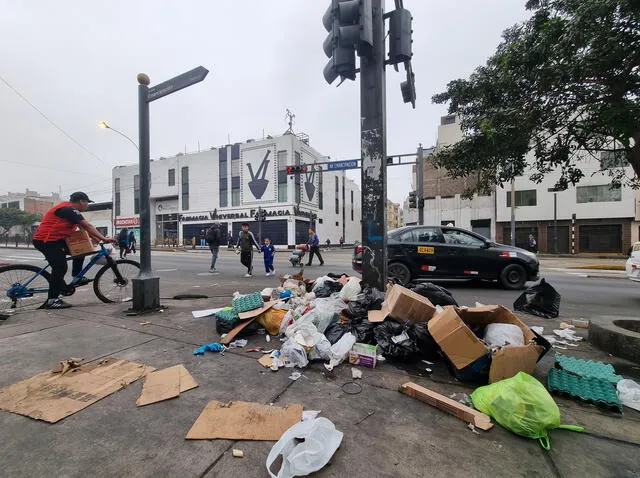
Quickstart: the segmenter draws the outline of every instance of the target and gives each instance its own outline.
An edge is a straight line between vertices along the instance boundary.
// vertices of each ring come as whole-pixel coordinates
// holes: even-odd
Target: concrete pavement
[[[88,295],[74,298],[75,308],[59,311],[37,311],[13,316],[0,324],[0,386],[11,384],[53,367],[60,360],[75,356],[94,361],[109,356],[137,361],[159,368],[183,363],[201,386],[172,400],[139,408],[134,405],[142,385],[138,381],[54,425],[0,411],[0,451],[3,477],[79,476],[268,477],[264,463],[273,442],[187,441],[184,437],[208,400],[239,400],[278,404],[301,403],[305,409],[318,410],[346,434],[330,465],[313,476],[324,477],[420,477],[424,476],[507,477],[636,477],[640,475],[640,413],[626,408],[623,418],[571,400],[556,398],[564,423],[585,425],[585,434],[558,430],[551,432],[552,451],[544,452],[534,440],[520,438],[496,425],[491,431],[474,434],[462,421],[396,391],[401,384],[411,380],[446,395],[456,392],[470,393],[474,387],[453,380],[442,363],[435,363],[433,375],[426,374],[423,363],[399,367],[387,362],[372,370],[363,368],[362,393],[348,396],[340,387],[350,379],[350,366],[342,365],[330,375],[319,362],[311,365],[297,381],[288,380],[289,370],[267,371],[257,364],[256,355],[239,350],[196,357],[191,353],[195,346],[218,340],[212,318],[192,319],[191,310],[227,305],[230,299],[221,297],[189,301],[163,301],[166,310],[141,317],[126,316],[123,305],[102,305]],[[613,362],[618,372],[640,380],[639,366],[608,356],[582,342],[570,355]],[[559,321],[523,316],[528,325],[543,325],[547,334]],[[539,363],[536,375],[543,380],[554,359],[551,352]],[[266,344],[264,336],[252,335],[248,346],[278,346],[278,341]],[[245,458],[231,457],[231,448],[244,449]],[[374,414],[356,425],[373,410]]]

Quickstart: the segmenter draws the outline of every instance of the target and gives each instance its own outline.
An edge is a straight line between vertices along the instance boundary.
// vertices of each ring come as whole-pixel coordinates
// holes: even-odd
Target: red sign
[[[137,226],[139,225],[140,221],[139,222],[139,217],[132,217],[128,218],[115,218],[114,220],[114,224],[116,227]]]

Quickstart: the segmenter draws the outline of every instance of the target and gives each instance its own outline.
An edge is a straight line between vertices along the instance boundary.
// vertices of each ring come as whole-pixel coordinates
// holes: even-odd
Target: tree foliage
[[[449,103],[449,113],[460,115],[465,140],[435,153],[434,161],[437,166],[446,168],[453,177],[477,174],[480,181],[474,190],[486,190],[495,184],[501,185],[532,167],[535,171],[531,179],[539,183],[549,171],[558,170],[561,174],[556,186],[563,189],[579,182],[584,175],[579,155],[586,152],[599,159],[602,151],[607,151],[632,167],[634,174],[628,175],[628,167],[607,169],[613,187],[626,184],[637,188],[640,184],[640,0],[529,0],[525,6],[533,13],[528,21],[514,26],[503,33],[503,40],[484,66],[478,67],[469,78],[451,81],[444,92],[433,96],[434,103]]]
[[[4,237],[8,236],[10,229],[15,226],[24,226],[28,227],[35,222],[39,221],[42,218],[38,215],[33,214],[14,208],[0,208],[0,237]]]

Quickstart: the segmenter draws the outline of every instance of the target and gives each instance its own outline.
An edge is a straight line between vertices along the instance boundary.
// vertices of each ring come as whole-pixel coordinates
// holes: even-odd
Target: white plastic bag
[[[339,296],[344,299],[354,297],[361,293],[362,289],[361,290],[360,279],[356,277],[351,277],[341,290]]]
[[[114,247],[110,244],[105,244],[104,247],[109,251],[109,255],[114,261],[118,259],[118,255],[117,252]],[[103,265],[107,265],[107,260],[105,256],[101,256],[96,262],[96,264]]]
[[[498,346],[512,345],[517,346],[524,346],[524,336],[521,328],[514,324],[492,323],[486,326],[484,341],[489,345]]]
[[[618,382],[617,386],[617,390],[620,401],[626,406],[634,409],[640,411],[640,385],[634,381],[629,379],[623,379]]]
[[[285,367],[293,367],[304,368],[309,364],[306,351],[303,346],[299,344],[292,338],[291,338],[284,342],[280,350],[281,356],[285,358]]]
[[[321,333],[316,334],[316,344],[314,348],[309,352],[308,356],[310,360],[330,360],[331,356],[331,344],[327,338]]]
[[[299,319],[298,323],[306,323],[313,324],[316,328],[318,332],[323,333],[327,328],[331,324],[338,321],[339,319],[336,315],[336,313],[330,310],[324,310],[316,308],[311,310],[304,315]]]
[[[325,285],[326,282],[335,282],[335,280],[327,276],[324,276],[317,278],[314,283],[314,285],[312,289],[312,292],[316,292]]]
[[[285,334],[288,338],[292,339],[303,347],[308,348],[314,347],[317,342],[318,329],[312,323],[299,320],[286,329]]]
[[[329,364],[325,364],[325,368],[329,371],[332,371],[334,367],[342,362],[346,358],[356,341],[356,337],[350,332],[347,332],[336,343],[331,346],[331,356]]]
[[[291,478],[297,476],[304,476],[322,469],[329,461],[340,445],[344,434],[337,430],[332,422],[324,417],[320,417],[312,420],[302,421],[289,428],[272,448],[266,460],[266,466],[271,478]],[[280,469],[275,475],[270,468],[279,457],[282,456],[282,464]]]

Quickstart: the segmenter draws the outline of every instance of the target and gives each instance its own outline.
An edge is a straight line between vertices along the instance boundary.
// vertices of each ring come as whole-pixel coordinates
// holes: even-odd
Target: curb
[[[576,269],[581,270],[579,269],[600,270],[608,270],[625,271],[626,269],[625,265],[621,264],[590,264],[592,265],[587,265],[569,266],[566,268],[571,269]]]

